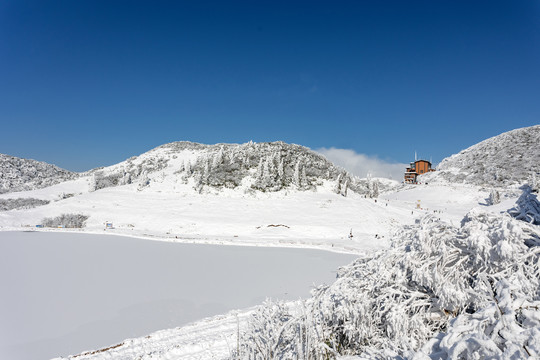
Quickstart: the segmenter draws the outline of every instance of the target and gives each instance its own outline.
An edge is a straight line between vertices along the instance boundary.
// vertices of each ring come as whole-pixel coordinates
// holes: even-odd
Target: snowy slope
[[[501,187],[513,185],[521,185],[529,180],[533,172],[540,173],[540,125],[516,129],[485,140],[443,160],[439,165],[436,172],[426,174],[421,176],[421,182],[436,182],[463,183],[484,186]]]
[[[78,174],[60,168],[54,165],[30,159],[24,159],[2,154],[0,154],[0,194],[9,192],[29,190],[47,187],[56,184],[69,180],[77,178]]]

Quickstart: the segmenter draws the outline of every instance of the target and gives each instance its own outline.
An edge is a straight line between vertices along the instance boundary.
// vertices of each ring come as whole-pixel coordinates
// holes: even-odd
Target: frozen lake
[[[356,256],[305,249],[297,249],[181,244],[103,235],[33,232],[0,232],[0,359],[48,359],[58,356],[64,356],[117,343],[127,338],[143,336],[153,331],[180,326],[202,318],[260,304],[268,297],[291,300],[308,297],[312,285],[333,282],[337,268],[352,261]]]

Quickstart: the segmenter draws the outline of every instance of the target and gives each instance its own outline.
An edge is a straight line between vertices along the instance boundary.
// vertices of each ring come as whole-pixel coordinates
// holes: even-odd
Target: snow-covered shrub
[[[540,229],[507,215],[493,214],[473,209],[463,220],[458,229],[427,215],[417,225],[405,227],[394,236],[391,249],[360,258],[339,270],[335,284],[316,288],[301,310],[272,316],[270,310],[259,310],[270,318],[261,326],[261,316],[253,329],[245,334],[237,359],[268,359],[257,348],[260,341],[256,329],[267,326],[275,330],[266,331],[265,343],[273,344],[273,358],[325,359],[348,355],[359,355],[365,358],[414,357],[433,355],[437,358],[466,359],[474,350],[478,354],[513,354],[519,358],[530,354],[540,355],[537,342],[531,341],[540,331],[537,325],[540,318],[540,311],[536,304],[540,301]],[[483,335],[467,341],[467,332],[457,324],[488,316],[486,321],[469,324],[472,330],[484,330]],[[268,338],[272,332],[280,336]],[[445,353],[440,358],[435,355],[439,352]],[[488,336],[491,342],[481,340]],[[499,308],[499,316],[493,312]],[[506,329],[508,333],[497,330]]]
[[[106,175],[101,172],[95,173],[93,178],[94,184],[93,188],[95,192],[96,191],[105,188],[112,187],[120,185],[123,178],[123,174],[119,173],[113,173]]]
[[[505,278],[494,283],[493,288],[493,300],[472,314],[462,313],[456,318],[451,320],[446,332],[439,334],[425,344],[422,349],[409,356],[415,360],[448,359],[516,359],[537,358],[540,354],[540,301],[533,301],[521,291],[520,287],[511,283]]]
[[[28,209],[48,204],[51,201],[32,198],[17,198],[15,199],[0,199],[0,211],[8,211],[14,209]]]
[[[83,228],[87,219],[90,217],[82,214],[62,214],[58,216],[53,218],[44,218],[41,222],[42,226],[47,227],[51,227],[58,228],[56,227],[75,228]]]
[[[515,207],[507,211],[510,215],[516,218],[536,225],[540,225],[540,203],[538,200],[538,195],[532,192],[531,187],[527,186],[523,186],[523,193],[517,201]]]
[[[493,189],[491,189],[490,192],[489,197],[486,199],[487,205],[494,205],[500,203],[500,194],[497,190]]]

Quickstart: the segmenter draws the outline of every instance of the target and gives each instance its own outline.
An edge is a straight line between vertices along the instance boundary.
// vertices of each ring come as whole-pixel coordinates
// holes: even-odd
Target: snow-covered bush
[[[87,219],[90,217],[82,214],[62,214],[58,216],[53,218],[44,218],[41,222],[42,226],[47,227],[51,227],[58,228],[56,227],[75,228],[83,228]]]
[[[0,199],[0,211],[8,211],[14,209],[28,209],[48,204],[51,201],[32,198],[17,198],[15,199]]]
[[[493,189],[491,189],[490,192],[489,197],[486,199],[487,205],[494,205],[500,203],[500,194],[497,190]]]
[[[506,214],[500,215],[472,209],[463,220],[458,229],[427,215],[417,225],[405,227],[394,236],[391,249],[360,258],[339,270],[336,282],[329,286],[322,286],[314,290],[311,298],[301,308],[287,312],[281,307],[279,312],[263,309],[254,315],[252,330],[244,334],[242,344],[237,354],[238,359],[325,359],[348,355],[356,355],[365,358],[414,357],[418,359],[439,358],[465,359],[488,354],[502,358],[509,354],[517,358],[540,355],[538,322],[540,318],[540,229]],[[264,343],[271,344],[272,358],[259,351],[261,340],[257,329],[264,329]],[[271,308],[278,305],[266,304]]]
[[[523,192],[519,199],[517,200],[516,204],[512,209],[508,210],[509,214],[516,218],[536,225],[540,225],[540,203],[538,200],[538,195],[532,192],[531,187],[527,186],[522,187]]]

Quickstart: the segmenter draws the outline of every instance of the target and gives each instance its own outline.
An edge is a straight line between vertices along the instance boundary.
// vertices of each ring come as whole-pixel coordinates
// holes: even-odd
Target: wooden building
[[[404,178],[405,183],[417,183],[417,176],[429,172],[435,171],[436,170],[431,168],[431,163],[426,160],[418,160],[410,163],[410,167],[407,168],[405,173]]]

